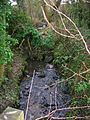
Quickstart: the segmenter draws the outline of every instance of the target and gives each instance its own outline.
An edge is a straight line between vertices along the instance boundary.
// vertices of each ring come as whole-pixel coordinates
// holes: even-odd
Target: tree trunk
[[[0,64],[0,78],[2,78],[4,74],[4,64]]]
[[[28,16],[32,17],[32,12],[31,8],[32,10],[31,5],[31,1],[29,0],[21,0],[17,1],[18,5],[21,11],[22,9],[24,13],[25,12]]]

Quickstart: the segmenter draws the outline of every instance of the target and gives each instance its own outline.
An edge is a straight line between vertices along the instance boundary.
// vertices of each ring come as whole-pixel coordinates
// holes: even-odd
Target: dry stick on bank
[[[57,109],[57,86],[55,89],[55,109]]]
[[[86,120],[89,120],[90,116],[79,117],[75,116],[69,117],[63,117],[59,118],[55,117],[52,117],[53,115],[54,114],[58,111],[68,110],[72,110],[83,109],[90,109],[90,106],[83,106],[81,107],[71,107],[58,109],[53,110],[52,112],[47,115],[43,117],[38,118],[35,120],[45,120],[49,119],[50,120],[50,119],[53,120],[65,120],[70,118],[73,119],[85,119],[86,117]],[[46,118],[47,118],[47,119],[46,119]]]
[[[83,40],[82,41],[88,54],[90,55],[90,50],[88,48],[86,41],[85,41],[83,36],[76,25],[71,19],[71,17],[70,19],[67,15],[55,8],[51,5],[49,3],[48,4],[46,0],[43,0],[46,5],[55,11],[60,15],[60,14],[64,16],[68,21],[69,19],[69,21],[75,28],[79,34],[79,35],[81,39],[79,40]],[[42,6],[42,11],[45,19],[51,28],[58,34],[62,36],[70,38],[75,38],[73,36],[69,36],[61,33],[56,30],[53,26],[48,20],[44,10]],[[69,31],[69,30],[68,29],[68,31]]]
[[[82,117],[73,116],[71,117],[62,117],[60,118],[56,117],[52,117],[51,120],[64,120],[69,119],[78,120],[76,119],[81,120],[90,120],[90,116],[86,116]]]
[[[80,75],[83,74],[90,72],[90,69],[87,69],[87,70],[80,73],[79,72]]]
[[[50,102],[49,113],[51,112],[52,104],[52,94],[51,91],[49,96],[50,98]],[[49,90],[50,90],[50,89],[49,88]]]
[[[66,66],[63,65],[63,67],[70,71],[81,78],[85,79],[86,80],[88,79],[84,77],[81,75],[84,73],[77,73],[75,72],[71,69]],[[89,73],[89,70],[88,71]],[[84,72],[85,72],[85,71],[84,70]]]
[[[29,92],[28,100],[26,109],[25,116],[25,120],[27,119],[28,111],[30,101],[32,89],[34,80],[35,74],[35,69],[33,72],[33,77],[32,78],[30,87]]]
[[[85,116],[83,117],[84,116],[79,117],[81,116],[77,117],[79,116],[65,117],[57,118],[59,117],[54,117],[52,116],[56,113],[55,112],[59,111],[68,110],[73,110],[82,109],[86,109],[90,110],[90,106],[82,106],[80,107],[70,107],[57,109],[57,108],[51,112],[48,113],[50,114],[46,114],[48,115],[35,119],[38,120],[60,120],[73,119],[78,119],[83,120],[81,119],[85,120],[89,120],[90,116]],[[74,76],[78,74],[74,73],[73,75],[65,80],[60,81],[60,80],[55,83],[52,84],[55,85],[55,86],[60,83],[65,82],[66,82],[70,79],[74,77]],[[51,86],[46,86],[42,88],[48,87],[48,88]],[[67,104],[67,103],[66,102],[66,104]]]
[[[40,89],[41,88],[41,89],[46,89],[52,87],[52,86],[56,86],[57,84],[65,83],[68,82],[69,80],[72,80],[72,81],[75,79],[72,79],[73,77],[78,76],[86,80],[88,80],[84,77],[82,75],[80,75],[80,73],[79,74],[78,73],[76,73],[70,69],[71,72],[74,73],[73,75],[64,80],[62,80],[61,81],[59,79],[57,80],[58,81],[52,84],[50,86],[46,85],[42,87],[38,87]],[[84,71],[86,73],[86,71]],[[68,68],[69,69],[69,68]],[[37,86],[36,86],[37,87]]]
[[[82,74],[89,72],[90,72],[90,69],[87,70],[80,73],[77,73],[71,69],[65,66],[62,67],[64,67],[69,70],[69,71],[73,73],[73,75],[64,80],[59,81],[61,80],[57,80],[57,82],[53,83],[49,86],[46,86],[46,85],[42,87],[38,87],[41,88],[45,89],[48,88],[52,86],[56,86],[58,84],[64,83],[70,81],[68,80],[72,80],[71,79],[73,80],[75,79],[72,79],[72,78],[76,76],[78,76],[86,80],[88,79],[82,76]]]

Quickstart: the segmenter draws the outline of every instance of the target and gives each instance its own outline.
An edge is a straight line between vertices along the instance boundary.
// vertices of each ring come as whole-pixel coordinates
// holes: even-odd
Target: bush
[[[82,106],[86,105],[86,106],[90,105],[90,70],[89,71],[90,65],[90,57],[86,51],[83,45],[82,41],[74,40],[67,38],[60,37],[59,39],[58,37],[57,43],[54,50],[54,64],[56,64],[62,73],[62,77],[64,77],[64,79],[70,78],[68,81],[69,86],[71,90],[72,100],[71,106]],[[77,3],[76,4],[70,5],[68,6],[70,7],[66,7],[67,12],[66,12],[76,24],[79,28],[83,34],[88,46],[90,35],[89,36],[90,29],[88,25],[89,25],[90,21],[90,16],[89,11],[85,4]],[[77,115],[75,116],[82,115],[90,115],[89,111],[88,109],[86,113],[84,110],[77,110],[75,113],[75,110],[72,114],[72,112],[69,112],[69,115]],[[66,22],[64,22],[68,25],[70,23]]]
[[[4,4],[3,5],[3,1],[1,5],[0,3],[0,20],[1,18],[0,25],[0,64],[7,64],[7,62],[10,62],[12,58],[12,54],[13,56],[11,49],[11,47],[17,43],[17,40],[12,38],[8,33],[7,34],[6,28],[8,24],[6,20],[6,17],[7,19],[10,14],[9,4],[8,3]]]

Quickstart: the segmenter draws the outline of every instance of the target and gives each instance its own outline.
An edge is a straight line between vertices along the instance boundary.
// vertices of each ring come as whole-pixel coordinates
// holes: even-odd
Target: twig
[[[19,23],[13,30],[11,36],[12,36],[17,29],[17,28],[21,26],[23,29],[25,28],[23,24]]]
[[[34,80],[35,74],[35,69],[33,72],[33,75],[30,88],[29,91],[29,93],[27,105],[25,115],[25,120],[27,119],[28,111],[30,100],[32,89]]]
[[[83,106],[79,107],[70,107],[57,109],[52,111],[50,114],[51,115],[58,111],[68,110],[72,110],[83,109],[90,109],[90,106]]]
[[[19,46],[19,50],[20,48],[25,40],[26,39],[23,39],[20,44]]]
[[[86,62],[82,62],[82,63],[86,70],[87,68],[88,70],[88,68],[85,63]]]
[[[49,116],[43,116],[41,117],[34,120],[47,120]]]
[[[82,76],[82,75],[75,72],[71,69],[65,66],[62,67],[64,67],[73,73],[82,78],[86,80],[88,79]]]
[[[82,75],[80,74],[86,74],[84,73],[90,72],[90,69],[87,70],[78,74]]]
[[[27,41],[29,49],[29,56],[32,55],[30,54],[32,50],[31,47],[29,40],[29,39],[28,37]]]
[[[65,80],[60,80],[62,81],[58,80],[56,80],[58,81],[54,83],[50,85],[50,86],[46,85],[42,87],[35,86],[36,87],[37,87],[41,89],[42,88],[42,89],[46,89],[50,88],[51,85],[52,86],[66,82],[68,82],[68,80],[72,79],[75,75],[76,77],[76,73],[74,74]]]
[[[73,38],[74,38],[74,37],[67,35],[61,33],[56,30],[53,25],[49,22],[47,18],[44,10],[42,6],[41,8],[44,16],[44,18],[48,24],[52,29],[54,31],[58,34],[64,37]]]
[[[57,86],[55,89],[55,109],[57,109]]]
[[[73,37],[77,39],[74,34],[73,34],[67,29],[62,17],[61,13],[59,13],[60,18],[63,26],[66,31],[67,32]],[[55,9],[59,10],[58,9],[56,5],[55,5],[53,1],[50,0],[55,7]]]
[[[51,112],[52,100],[52,93],[50,91],[50,102],[49,113]]]
[[[68,110],[72,110],[83,109],[90,109],[90,106],[82,106],[80,107],[71,107],[58,109],[54,110],[50,113],[47,115],[43,117],[38,118],[35,120],[48,120],[46,119],[42,119],[45,118],[55,118],[51,116],[53,115],[53,114],[58,111]],[[67,117],[64,118],[63,116],[63,119],[59,118],[60,119],[57,118],[56,120],[60,120],[59,119],[62,120],[65,119],[66,120]],[[72,118],[73,120],[73,117],[75,118],[75,117],[79,118],[76,116],[74,116],[72,117],[68,117],[68,118]],[[83,118],[89,118],[90,116],[86,116]]]
[[[78,119],[83,120],[81,119],[86,120],[90,120],[90,116],[86,116],[82,117],[73,116],[71,117],[59,117],[61,118],[56,117],[52,117],[51,120],[62,120],[71,119],[75,120]]]
[[[31,46],[28,38],[27,40],[30,51],[32,50],[31,47]]]

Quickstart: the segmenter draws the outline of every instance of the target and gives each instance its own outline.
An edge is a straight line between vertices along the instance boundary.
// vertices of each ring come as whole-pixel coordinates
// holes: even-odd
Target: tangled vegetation
[[[90,104],[90,56],[86,51],[84,46],[82,40],[72,39],[68,38],[58,37],[57,40],[57,44],[54,50],[54,64],[56,64],[62,73],[63,77],[66,81],[67,83],[67,79],[71,90],[72,98],[71,106],[89,106]],[[84,38],[87,44],[87,45],[89,49],[89,43],[90,45],[89,39],[90,41],[90,34],[89,36],[90,30],[90,9],[86,7],[88,6],[87,5],[83,3],[75,3],[77,4],[69,5],[66,8],[66,12],[69,17],[73,20],[80,30],[83,35]],[[90,114],[89,110],[85,111],[83,109],[81,110],[77,110],[74,112],[70,112],[69,115],[77,116],[83,113],[83,116],[88,115]],[[74,34],[78,31],[73,31],[75,30],[71,25],[70,27],[69,21],[65,21],[66,27],[69,23],[68,29],[73,29],[70,31]]]
[[[60,72],[62,76],[62,77],[66,82],[63,84],[68,83],[70,91],[72,96],[71,107],[74,106],[89,106],[90,104],[90,55],[87,51],[83,42],[80,38],[80,36],[76,30],[74,26],[71,25],[69,20],[65,18],[66,17],[62,15],[63,23],[59,16],[56,13],[56,11],[50,9],[49,14],[51,18],[49,22],[54,26],[56,30],[60,30],[58,31],[62,33],[61,34],[65,34],[68,36],[67,32],[63,30],[64,28],[62,24],[64,23],[68,29],[75,37],[75,39],[73,39],[68,37],[60,36],[60,34],[57,34],[53,32],[52,27],[52,26],[48,27],[47,31],[46,28],[44,32],[38,31],[36,27],[32,24],[33,22],[30,16],[29,16],[21,10],[16,6],[11,6],[10,2],[7,1],[9,0],[1,0],[0,3],[0,80],[0,86],[4,85],[3,80],[4,75],[6,79],[6,77],[4,73],[5,65],[9,64],[10,62],[12,63],[14,51],[16,52],[17,50],[16,48],[22,49],[22,51],[32,56],[33,57],[34,55],[36,59],[43,60],[43,56],[47,54],[47,51],[50,51],[50,55],[51,53],[54,58],[53,59],[53,64],[55,64]],[[77,3],[75,3],[71,5],[66,5],[63,9],[64,13],[71,18],[78,27],[83,36],[84,39],[87,44],[88,49],[90,50],[89,46],[90,42],[90,8],[85,3],[81,2]],[[83,116],[86,116],[90,114],[88,109],[86,112],[83,110],[76,110],[76,111],[68,113],[69,117],[71,115],[76,116],[80,115],[84,112]],[[12,95],[16,98],[15,99],[16,101],[17,96]],[[55,6],[54,9],[56,9]]]

